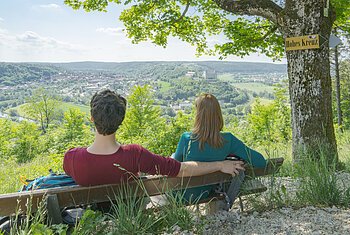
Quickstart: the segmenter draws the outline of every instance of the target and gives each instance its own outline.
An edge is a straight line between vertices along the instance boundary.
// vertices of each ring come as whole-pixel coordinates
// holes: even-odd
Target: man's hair
[[[104,135],[109,135],[115,133],[123,121],[125,116],[126,108],[126,99],[112,91],[107,89],[99,92],[96,92],[92,98],[90,103],[91,113],[95,126],[99,134]]]

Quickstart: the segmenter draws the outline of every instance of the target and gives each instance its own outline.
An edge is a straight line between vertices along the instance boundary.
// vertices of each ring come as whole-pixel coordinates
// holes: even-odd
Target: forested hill
[[[219,74],[227,73],[258,74],[258,75],[276,73],[286,73],[286,64],[257,63],[239,62],[211,61],[201,61],[197,62],[185,61],[174,61],[170,62],[158,61],[152,61],[150,62],[124,62],[120,63],[112,62],[83,62],[61,63],[0,63],[0,85],[5,86],[13,86],[30,82],[36,82],[48,80],[53,76],[61,73],[96,73],[117,74],[124,77],[134,78],[134,80],[147,78],[156,79],[176,79],[184,75],[190,71],[200,74],[205,70],[215,71]]]
[[[234,73],[255,74],[278,73],[286,73],[286,64],[259,63],[239,62],[212,61],[190,62],[164,62],[158,61],[156,62],[123,62],[119,63],[115,62],[82,62],[60,63],[0,63],[0,84],[6,86],[11,86],[28,82],[33,82],[46,79],[61,72],[68,71],[73,72],[101,72],[105,73],[118,74],[122,76],[134,78],[140,78],[169,79],[178,78],[185,75],[188,71],[199,72],[199,73],[206,70],[214,70],[218,73]]]
[[[51,65],[45,64],[37,64],[17,63],[0,63],[0,84],[9,86],[21,83],[22,82],[29,82],[47,78],[58,73],[60,69]]]
[[[243,62],[210,61],[170,61],[172,62],[164,61],[153,61],[151,62],[123,62],[119,63],[113,62],[82,62],[60,63],[54,65],[67,69],[76,70],[93,70],[112,71],[116,72],[118,71],[122,73],[125,72],[127,73],[132,71],[137,73],[141,71],[150,71],[150,70],[173,67],[187,67],[187,69],[198,69],[203,70],[210,69],[215,70],[220,73],[233,73],[237,72],[244,73],[286,73],[287,69],[286,64],[259,63]]]

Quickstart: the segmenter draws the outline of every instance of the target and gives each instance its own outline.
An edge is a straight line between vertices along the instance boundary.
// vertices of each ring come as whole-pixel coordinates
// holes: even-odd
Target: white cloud
[[[4,19],[0,17],[0,22],[3,22],[4,20]]]
[[[121,27],[113,28],[110,27],[106,28],[100,27],[102,28],[97,28],[96,31],[97,32],[105,33],[106,34],[115,36],[113,35],[123,35],[123,36],[125,35],[124,30],[125,29]]]
[[[61,41],[51,37],[42,36],[32,31],[27,31],[21,34],[16,35],[11,33],[5,29],[0,28],[0,61],[47,61],[58,60],[61,58],[67,58],[78,55],[82,54],[87,49],[82,46]]]
[[[30,47],[38,47],[38,49],[49,49],[72,50],[77,50],[81,49],[81,47],[77,45],[75,45],[65,42],[60,41],[50,37],[44,37],[34,32],[30,31],[27,31],[24,33],[16,36],[16,40],[23,46]]]
[[[52,3],[52,4],[33,5],[31,8],[33,10],[37,12],[50,12],[54,11],[55,12],[59,12],[63,10],[61,6],[57,4]]]
[[[36,6],[43,9],[60,9],[61,7],[59,5],[55,4],[46,4],[42,5]]]

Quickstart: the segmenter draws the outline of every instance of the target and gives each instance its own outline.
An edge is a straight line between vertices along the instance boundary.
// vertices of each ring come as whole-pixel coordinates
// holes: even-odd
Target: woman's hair
[[[207,143],[214,148],[218,148],[223,146],[223,138],[220,132],[223,127],[223,118],[220,106],[218,101],[215,96],[207,93],[204,93],[197,98],[195,102],[196,112],[194,127],[192,132],[193,138],[199,142],[199,148],[201,151],[204,147],[204,144]]]

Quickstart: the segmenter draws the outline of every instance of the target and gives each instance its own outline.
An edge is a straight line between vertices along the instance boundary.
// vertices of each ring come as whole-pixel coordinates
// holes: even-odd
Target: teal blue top
[[[224,139],[224,145],[220,148],[215,148],[206,143],[205,142],[203,150],[199,150],[199,142],[191,138],[191,132],[186,132],[181,136],[175,153],[172,157],[181,162],[186,161],[196,161],[205,162],[220,161],[225,160],[226,156],[233,155],[243,160],[254,167],[259,168],[264,168],[266,165],[266,161],[264,157],[258,152],[246,146],[242,141],[235,137],[232,133],[226,132],[221,132],[222,136]],[[187,189],[184,193],[184,199],[190,201],[203,199],[207,197],[216,186],[204,186],[202,187],[198,187]]]

